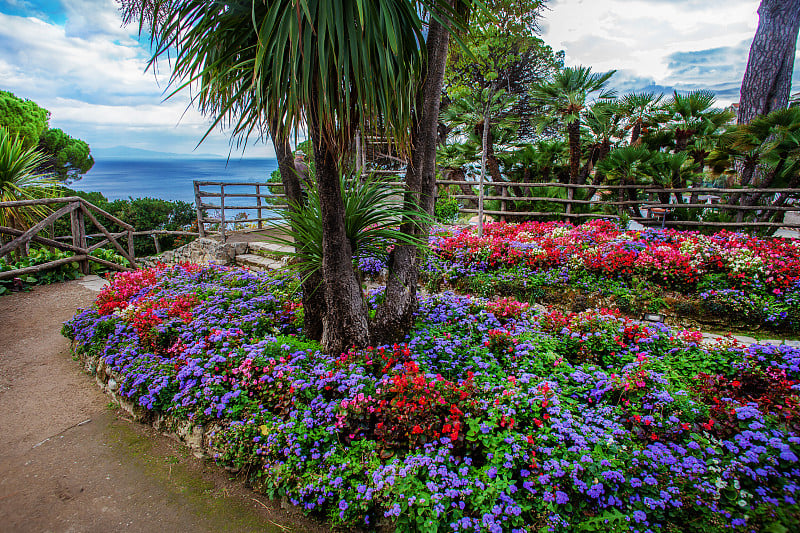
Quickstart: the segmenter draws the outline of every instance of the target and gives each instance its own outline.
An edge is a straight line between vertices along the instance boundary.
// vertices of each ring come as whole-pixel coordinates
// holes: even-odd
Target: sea
[[[100,192],[110,200],[146,197],[170,200],[181,200],[194,204],[193,180],[211,181],[264,183],[278,166],[275,158],[221,159],[186,159],[133,160],[115,159],[98,159],[91,170],[80,179],[70,184],[70,188],[82,191]],[[215,189],[206,187],[210,192]]]
[[[164,159],[148,160],[136,159],[98,159],[90,170],[79,180],[73,182],[68,186],[76,190],[90,192],[100,192],[109,200],[147,197],[174,201],[179,200],[195,205],[193,181],[264,183],[268,180],[272,171],[279,167],[275,158],[243,159]],[[225,219],[231,221],[239,219],[238,223],[230,222],[228,228],[240,228],[245,219],[257,218],[258,211],[251,209],[236,209],[236,206],[255,205],[255,198],[238,197],[226,198]],[[226,188],[226,194],[252,194],[256,192],[255,188],[246,186]],[[261,216],[267,218],[279,218],[282,213],[263,208]],[[219,197],[204,197],[201,202],[208,205],[219,205]],[[200,188],[203,192],[220,193],[220,187],[207,185]],[[212,218],[217,218],[221,215],[219,209],[206,209],[207,214]],[[261,188],[261,194],[268,194],[271,189]]]

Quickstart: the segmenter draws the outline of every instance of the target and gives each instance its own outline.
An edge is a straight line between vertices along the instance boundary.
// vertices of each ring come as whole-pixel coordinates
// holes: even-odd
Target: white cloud
[[[96,100],[102,100],[159,94],[159,88],[152,74],[145,74],[146,54],[135,39],[120,34],[118,40],[112,41],[105,36],[93,35],[85,37],[68,36],[64,27],[33,18],[11,16],[0,13],[0,38],[7,52],[0,62],[0,77],[4,80],[14,80],[14,86],[34,99],[42,97],[52,99],[58,96],[79,95]]]
[[[617,70],[624,71],[627,78],[637,77],[650,83],[668,87],[691,84],[691,88],[701,88],[706,81],[708,87],[724,82],[729,83],[740,77],[746,63],[749,44],[756,30],[758,1],[750,0],[554,0],[546,14],[546,26],[545,41],[556,49],[564,49],[568,65],[585,64],[597,71]],[[732,52],[723,71],[696,69],[691,80],[680,78],[686,72],[675,63],[684,53],[714,50],[729,47]],[[747,41],[748,46],[741,47],[742,41]]]
[[[64,0],[66,21],[63,25],[50,22],[48,17],[15,16],[0,12],[0,48],[5,51],[0,57],[0,88],[36,102],[51,111],[51,126],[58,127],[96,147],[108,147],[123,144],[160,151],[190,153],[208,129],[209,121],[189,105],[189,94],[180,94],[164,102],[168,71],[164,69],[156,75],[151,71],[145,71],[149,57],[148,51],[137,41],[136,28],[122,28],[115,0]],[[228,154],[228,135],[215,130],[203,144],[203,152]],[[263,147],[258,150],[248,150],[248,154],[263,156]]]
[[[62,2],[67,19],[65,26],[66,35],[83,38],[89,37],[122,38],[129,37],[130,31],[122,28],[120,14],[115,0],[63,0]]]

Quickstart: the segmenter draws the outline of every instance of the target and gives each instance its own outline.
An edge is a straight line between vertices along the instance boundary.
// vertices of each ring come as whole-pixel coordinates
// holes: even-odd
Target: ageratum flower
[[[729,341],[705,344],[697,333],[639,324],[607,309],[570,313],[538,311],[511,298],[498,301],[447,292],[420,297],[416,326],[405,343],[327,355],[301,335],[298,280],[279,274],[255,273],[212,267],[180,266],[115,277],[98,305],[78,313],[63,328],[80,350],[100,359],[114,373],[122,394],[147,409],[216,428],[207,435],[217,461],[252,471],[265,491],[285,494],[294,505],[328,516],[343,529],[401,517],[409,530],[422,530],[434,522],[440,530],[527,531],[532,524],[562,533],[602,525],[636,531],[679,530],[687,523],[702,523],[708,531],[759,530],[762,516],[794,516],[800,487],[800,350],[791,346],[739,345]],[[692,237],[664,230],[615,237],[610,226],[598,223],[581,228],[553,223],[529,226],[514,242],[536,243],[561,272],[574,266],[559,253],[612,249],[641,254],[651,246],[638,246],[643,238],[664,247]],[[518,228],[508,225],[492,228],[485,240],[464,237],[470,246],[502,251]],[[467,253],[453,245],[449,253],[467,262]],[[503,261],[489,252],[479,262]],[[737,235],[737,247],[756,242]],[[540,253],[531,262],[544,264]]]

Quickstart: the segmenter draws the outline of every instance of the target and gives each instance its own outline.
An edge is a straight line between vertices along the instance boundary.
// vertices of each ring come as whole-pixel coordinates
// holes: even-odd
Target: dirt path
[[[80,282],[69,282],[0,297],[0,529],[4,532],[67,532],[238,531],[324,531],[328,529],[249,491],[213,464],[195,459],[186,448],[125,417],[112,407],[91,378],[80,370],[80,365],[70,357],[68,342],[60,334],[61,323],[74,314],[76,308],[90,304],[97,293]]]

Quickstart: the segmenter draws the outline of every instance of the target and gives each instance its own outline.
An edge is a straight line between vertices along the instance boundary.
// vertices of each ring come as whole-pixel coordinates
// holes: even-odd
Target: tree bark
[[[367,314],[361,288],[352,265],[352,249],[346,234],[344,217],[345,213],[339,178],[339,168],[336,156],[326,142],[322,141],[322,136],[316,111],[313,107],[308,114],[308,126],[313,145],[317,186],[320,199],[323,237],[322,248],[323,261],[322,268],[322,275],[325,281],[325,296],[326,310],[323,321],[322,345],[326,353],[335,354],[343,352],[353,346],[363,347],[368,344]]]
[[[322,339],[323,319],[326,310],[323,280],[321,273],[318,269],[315,273],[301,272],[302,280],[302,299],[304,318],[304,336],[318,341]],[[303,204],[302,190],[299,178],[294,166],[294,160],[288,136],[277,123],[273,123],[271,129],[271,136],[285,193],[288,199],[299,205]],[[299,243],[295,243],[295,248],[297,251]]]
[[[417,99],[417,117],[412,130],[412,143],[411,160],[406,173],[406,189],[404,200],[406,207],[417,205],[429,216],[433,216],[436,196],[435,164],[441,94],[449,42],[449,28],[431,19],[426,43],[427,55],[427,71]],[[376,311],[376,316],[369,329],[373,344],[384,344],[402,341],[414,323],[414,315],[418,307],[416,295],[419,270],[419,258],[415,246],[401,245],[394,248],[389,257],[387,286],[384,301]],[[404,220],[400,230],[409,235],[427,236],[430,227],[424,222]]]
[[[747,65],[740,92],[740,104],[737,116],[737,124],[746,124],[759,115],[764,115],[787,106],[790,93],[797,39],[800,28],[800,0],[762,0],[758,10],[759,22],[751,47]],[[746,186],[758,183],[762,178],[754,160],[735,165],[740,178],[740,184]],[[748,206],[746,199],[736,195],[736,201]],[[742,220],[744,212],[740,210],[737,214],[737,222]]]
[[[796,46],[800,24],[800,0],[762,0],[758,10],[759,24],[752,44],[746,69],[741,88],[740,103],[737,120],[739,124],[749,123],[753,118],[787,106],[790,93]]]
[[[641,133],[642,126],[641,122],[637,120],[635,123],[631,133],[630,144],[631,146],[635,146],[639,140]]]
[[[569,144],[570,167],[569,184],[577,184],[579,179],[580,169],[580,121],[576,120],[567,124],[568,140]]]

